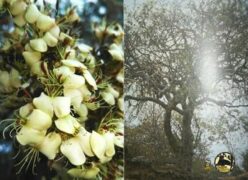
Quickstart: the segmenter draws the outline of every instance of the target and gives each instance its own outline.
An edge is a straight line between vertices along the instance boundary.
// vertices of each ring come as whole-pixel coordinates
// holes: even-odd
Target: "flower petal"
[[[46,32],[43,38],[48,46],[51,47],[55,47],[57,45],[58,41],[59,40],[55,38],[51,33],[47,32]]]
[[[36,145],[41,144],[45,137],[46,131],[41,131],[31,128],[32,127],[23,126],[19,132],[17,133],[16,138],[18,142],[22,145]]]
[[[92,167],[88,169],[85,169],[73,168],[67,171],[67,173],[73,177],[88,179],[96,179],[97,174],[100,172],[100,169],[96,167]]]
[[[63,142],[60,148],[62,154],[67,157],[71,164],[75,165],[76,166],[84,164],[84,163],[86,160],[86,158],[80,145],[77,138],[71,138]]]
[[[63,84],[64,88],[78,88],[85,84],[85,80],[83,76],[78,75],[74,74],[72,74],[68,76],[65,80]]]
[[[67,66],[72,67],[74,67],[84,69],[86,70],[87,68],[84,64],[76,60],[70,59],[65,59],[67,60],[62,60],[62,63]]]
[[[94,155],[93,151],[92,151],[90,142],[91,134],[92,133],[90,133],[84,129],[82,131],[82,127],[81,129],[77,136],[79,138],[79,142],[84,153],[88,156],[93,157]]]
[[[95,79],[93,78],[91,74],[88,70],[84,70],[83,73],[84,76],[86,80],[94,89],[95,90],[97,90],[97,87]]]
[[[92,150],[96,156],[100,159],[104,158],[104,156],[106,149],[106,144],[105,140],[103,136],[94,131],[93,131],[90,138],[90,145],[91,143]]]
[[[47,50],[47,45],[44,39],[40,38],[36,39],[30,40],[30,44],[31,48],[39,52],[46,52]]]
[[[59,130],[69,134],[75,134],[76,132],[80,127],[81,126],[75,118],[70,115],[69,115],[65,117],[60,119],[55,120],[55,124],[56,126]]]
[[[35,4],[31,4],[28,8],[25,15],[25,20],[26,18],[27,22],[31,23],[35,23],[36,22],[38,18],[41,14],[36,5]]]
[[[47,31],[53,27],[54,25],[55,27],[55,19],[52,18],[46,15],[42,14],[38,17],[36,24],[37,27],[42,31]]]
[[[52,120],[50,116],[46,113],[38,109],[34,109],[30,115],[29,115],[27,119],[27,124],[25,125],[40,131],[45,130],[47,130],[52,124]]]
[[[71,104],[74,108],[76,111],[79,107],[80,109],[80,105],[83,99],[81,92],[78,89],[64,88],[64,96],[72,98],[71,99]]]
[[[104,134],[103,135],[103,136],[106,142],[106,150],[105,155],[108,157],[112,157],[115,153],[114,141],[115,135],[113,133],[109,132],[108,132]]]
[[[53,132],[49,133],[49,134],[45,136],[44,140],[38,147],[39,151],[45,155],[48,159],[53,160],[56,156],[57,152],[58,153],[60,145],[61,145],[62,140],[59,134],[54,132]]]
[[[65,117],[66,116],[70,114],[71,99],[69,97],[65,97],[59,96],[57,97],[56,97],[52,100],[53,104],[54,111],[56,116],[59,118]]]
[[[36,108],[41,110],[46,113],[52,118],[53,116],[53,108],[52,99],[44,93],[42,92],[40,96],[33,99],[33,103]]]
[[[23,52],[23,56],[24,58],[26,63],[30,66],[35,63],[40,61],[41,57],[41,53],[39,52],[35,52],[25,51]]]
[[[100,93],[105,102],[109,104],[110,105],[114,105],[115,103],[115,99],[113,95],[109,92],[104,91]]]
[[[24,118],[28,116],[33,110],[34,108],[32,104],[33,103],[29,103],[23,106],[19,109],[19,115]]]

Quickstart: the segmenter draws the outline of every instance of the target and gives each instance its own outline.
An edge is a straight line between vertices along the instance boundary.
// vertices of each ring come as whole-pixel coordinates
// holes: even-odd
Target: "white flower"
[[[51,47],[55,47],[57,45],[58,41],[58,39],[53,36],[50,32],[46,32],[43,38],[48,46]]]
[[[53,71],[57,77],[61,76],[61,77],[62,82],[66,77],[75,73],[75,68],[66,66],[61,66],[57,68],[52,69],[54,70]]]
[[[57,25],[56,25],[52,27],[48,32],[52,35],[57,39],[59,38],[60,30],[59,26]]]
[[[116,90],[110,85],[108,85],[108,86],[105,90],[105,91],[110,93],[116,98],[120,97],[119,96],[119,92]]]
[[[64,88],[69,88],[73,89],[73,88],[75,89],[81,87],[84,83],[85,85],[85,80],[83,76],[78,75],[74,74],[72,74],[68,76],[67,77],[64,82],[63,84]]]
[[[31,23],[35,23],[36,22],[38,18],[41,14],[36,5],[35,4],[31,4],[28,8],[25,15],[25,20],[26,18],[27,22]]]
[[[44,71],[47,72],[47,63],[45,62],[40,62],[42,61],[38,62],[37,62],[31,65],[31,72],[36,75],[39,76],[43,76],[44,75]]]
[[[10,85],[15,88],[17,88],[21,86],[20,76],[19,72],[15,69],[13,68],[12,67],[9,75],[10,77]]]
[[[124,69],[122,68],[118,73],[116,77],[116,80],[121,83],[123,84],[124,82]]]
[[[67,46],[65,50],[65,54],[68,56],[65,58],[70,59],[75,59],[76,57],[76,50],[72,48],[69,46]]]
[[[44,139],[42,143],[38,145],[38,150],[46,156],[47,156],[48,159],[53,160],[56,156],[57,152],[58,153],[60,145],[61,145],[62,140],[59,134],[54,132],[50,132],[52,133],[47,134]]]
[[[13,20],[16,25],[20,27],[23,27],[26,23],[26,21],[24,17],[24,14],[20,14],[16,16],[16,18],[15,16]]]
[[[88,109],[86,105],[84,104],[80,104],[79,108],[75,109],[77,114],[81,117],[83,117],[87,118],[88,113]]]
[[[46,113],[38,109],[34,109],[31,114],[27,117],[27,121],[25,125],[26,126],[28,126],[32,128],[40,131],[45,130],[47,130],[52,124],[52,120],[50,116]]]
[[[92,150],[90,142],[91,134],[82,127],[81,128],[79,132],[76,137],[79,139],[79,143],[83,151],[87,156],[92,157],[94,156],[94,154]]]
[[[33,64],[40,61],[41,57],[41,53],[39,52],[35,52],[25,51],[22,53],[26,63],[30,66],[32,66],[32,64]]]
[[[58,118],[61,118],[66,116],[70,114],[71,99],[68,97],[59,96],[54,98],[53,97],[52,103],[53,101],[53,106],[55,114]]]
[[[48,96],[42,92],[40,96],[33,99],[33,103],[36,108],[41,110],[46,113],[52,118],[53,116],[53,109],[52,98]]]
[[[23,1],[17,1],[10,6],[10,10],[11,14],[15,16],[21,14],[23,14],[27,7],[27,4]]]
[[[6,71],[1,71],[0,69],[0,84],[2,87],[4,91],[10,91],[11,89],[10,80],[10,76],[8,72]]]
[[[84,163],[86,160],[86,158],[80,145],[79,142],[78,138],[74,138],[76,137],[72,138],[71,138],[61,143],[63,144],[60,146],[60,150],[63,155],[67,157],[71,164],[75,165],[76,166],[84,164]]]
[[[79,89],[82,95],[84,100],[88,100],[88,96],[89,98],[91,96],[91,92],[89,90],[86,85],[84,85],[79,88]]]
[[[115,145],[119,147],[124,148],[124,136],[122,135],[116,135],[114,141]]]
[[[124,111],[124,99],[122,95],[118,100],[118,108],[122,111]]]
[[[42,31],[46,31],[50,30],[54,25],[55,27],[55,19],[52,18],[46,15],[42,14],[38,17],[36,24],[37,27]]]
[[[86,179],[96,179],[97,174],[100,172],[100,169],[94,166],[93,167],[85,169],[75,168],[73,168],[67,171],[67,173],[73,177],[81,178]]]
[[[86,54],[90,53],[91,50],[92,52],[93,48],[92,47],[87,45],[83,43],[79,43],[81,44],[77,44],[78,49],[83,53],[87,53]]]
[[[106,142],[106,150],[105,155],[108,157],[112,157],[115,153],[114,140],[115,136],[114,133],[108,132],[104,134],[103,135],[103,136]]]
[[[67,60],[62,60],[62,63],[67,66],[77,68],[85,69],[86,71],[87,68],[84,64],[76,60],[70,59],[65,59]]]
[[[33,110],[34,108],[32,104],[33,103],[29,103],[23,106],[19,109],[19,115],[23,118],[27,117]]]
[[[38,145],[42,143],[45,137],[46,131],[41,131],[31,128],[33,127],[23,126],[19,132],[17,133],[16,138],[18,142],[22,145]]]
[[[71,104],[74,108],[76,110],[80,107],[81,101],[82,103],[83,98],[82,94],[79,89],[65,88],[64,89],[64,96],[66,97],[70,97],[71,101]]]
[[[47,50],[47,45],[44,39],[40,38],[36,39],[30,40],[30,44],[31,48],[39,52],[46,52]]]
[[[97,87],[95,79],[93,78],[91,74],[88,70],[84,70],[83,73],[84,76],[86,80],[94,89],[95,90],[97,90]]]
[[[115,103],[115,98],[112,93],[105,91],[103,91],[100,93],[105,102],[109,104],[110,105],[114,105]]]
[[[67,116],[56,120],[55,119],[55,124],[58,129],[63,132],[70,134],[72,134],[72,135],[76,133],[81,126],[75,118],[70,115]]]
[[[92,149],[92,150],[96,156],[100,159],[104,158],[106,149],[106,142],[103,136],[94,131],[93,131],[90,138],[90,142]]]
[[[120,61],[124,61],[124,53],[122,48],[119,44],[119,46],[115,44],[112,44],[109,48],[108,52],[110,53],[114,60]]]

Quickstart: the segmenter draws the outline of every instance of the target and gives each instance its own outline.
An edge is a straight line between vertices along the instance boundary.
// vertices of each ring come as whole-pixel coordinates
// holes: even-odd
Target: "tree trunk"
[[[182,139],[181,154],[180,152],[181,158],[180,157],[181,162],[181,167],[185,169],[187,172],[191,173],[193,156],[193,136],[191,127],[191,123],[193,115],[193,108],[188,108],[190,109],[185,109],[183,116],[182,134]]]

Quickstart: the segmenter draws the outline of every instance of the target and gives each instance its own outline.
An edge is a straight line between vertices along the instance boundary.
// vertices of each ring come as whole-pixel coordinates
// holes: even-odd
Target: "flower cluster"
[[[21,166],[20,171],[26,163],[28,167],[30,163],[26,160],[28,156],[36,158],[38,153],[42,153],[50,160],[54,160],[60,157],[65,157],[71,164],[68,174],[74,177],[81,178],[95,178],[101,174],[103,176],[107,174],[101,173],[101,168],[106,164],[110,163],[113,158],[116,154],[116,149],[123,149],[123,91],[124,74],[123,67],[124,56],[122,47],[123,33],[122,27],[116,23],[108,24],[105,22],[93,26],[98,46],[92,47],[81,42],[76,38],[65,28],[65,24],[72,24],[81,20],[74,9],[69,10],[65,16],[53,18],[45,10],[41,10],[30,0],[0,0],[0,9],[7,9],[12,17],[15,24],[15,30],[12,34],[12,42],[19,43],[22,48],[17,51],[11,44],[3,46],[2,51],[9,53],[14,50],[20,53],[24,64],[30,72],[28,77],[37,80],[42,88],[38,96],[32,96],[31,101],[24,106],[20,107],[18,115],[13,124],[16,131],[16,138],[21,146],[26,147],[30,150],[26,156],[25,160],[20,162]],[[22,73],[12,68],[10,72],[4,71],[0,71],[0,91],[10,92],[19,87],[23,87],[22,83],[24,82],[26,77],[22,76]],[[116,170],[115,174],[121,173]]]

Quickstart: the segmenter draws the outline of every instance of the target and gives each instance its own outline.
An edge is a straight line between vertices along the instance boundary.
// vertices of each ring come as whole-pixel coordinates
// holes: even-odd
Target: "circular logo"
[[[233,168],[235,164],[234,156],[231,153],[227,152],[221,152],[223,153],[219,153],[216,157],[214,161],[215,166],[218,171],[222,173],[228,173],[228,172],[232,171]]]

